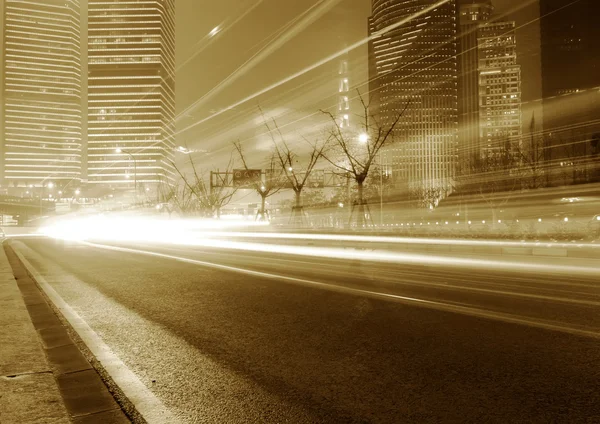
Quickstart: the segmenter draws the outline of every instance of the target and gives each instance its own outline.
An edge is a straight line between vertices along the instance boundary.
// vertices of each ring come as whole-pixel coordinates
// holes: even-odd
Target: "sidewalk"
[[[0,424],[49,423],[130,423],[98,375],[70,338],[65,327],[48,304],[35,283],[29,276],[10,248],[4,243],[0,252]]]

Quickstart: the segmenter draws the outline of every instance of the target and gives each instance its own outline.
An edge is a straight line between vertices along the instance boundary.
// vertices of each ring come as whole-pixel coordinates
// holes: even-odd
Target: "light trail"
[[[401,20],[353,44],[348,47],[337,52],[277,82],[266,87],[211,115],[185,127],[177,132],[176,135],[183,133],[201,124],[241,105],[260,96],[321,66],[330,61],[340,57],[378,37],[403,25],[411,20],[423,15],[447,3],[450,0],[441,0],[434,4],[423,9],[411,16]]]
[[[439,265],[462,268],[490,269],[562,274],[597,275],[597,267],[556,264],[556,257],[536,257],[548,263],[521,262],[509,260],[499,252],[476,251],[485,247],[508,248],[532,247],[551,254],[553,249],[567,246],[563,245],[519,242],[414,238],[348,235],[240,232],[212,231],[218,226],[225,228],[248,227],[262,224],[236,221],[228,222],[209,220],[159,220],[148,218],[123,218],[94,217],[75,221],[58,222],[40,230],[41,234],[57,239],[85,242],[136,242],[257,252],[275,254],[404,264]],[[397,251],[389,245],[399,246],[420,245],[427,248],[442,245],[473,247],[473,252],[447,250],[441,255]],[[324,241],[335,246],[315,246],[290,244],[289,240],[300,241]],[[460,254],[479,255],[494,254],[502,256],[502,260],[466,258]],[[268,239],[269,243],[242,240],[249,238]],[[585,248],[600,252],[600,246],[585,244]],[[369,250],[359,250],[367,245]]]
[[[166,254],[152,251],[84,242],[85,245],[99,249],[144,255],[196,265],[263,278],[279,280],[341,293],[391,301],[447,312],[460,314],[539,328],[598,339],[600,335],[598,331],[567,325],[563,325],[548,321],[478,308],[450,303],[369,290],[349,287],[312,280],[253,270],[192,259],[180,256]]]
[[[304,30],[342,0],[327,0],[313,5],[290,23],[283,28],[290,28],[278,36],[273,42],[262,49],[247,60],[232,73],[209,91],[185,109],[182,114],[190,113],[197,107],[205,103],[248,72],[273,53],[281,48],[285,44]],[[297,21],[298,25],[290,26]]]

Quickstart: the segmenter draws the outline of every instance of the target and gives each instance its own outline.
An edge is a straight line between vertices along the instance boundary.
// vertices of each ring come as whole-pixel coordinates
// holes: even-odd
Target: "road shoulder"
[[[8,394],[0,397],[0,421],[25,423],[32,422],[57,423],[102,423],[110,416],[109,422],[117,424],[130,422],[107,388],[98,374],[70,337],[68,331],[10,246],[6,241],[0,256],[0,283],[2,287],[0,300],[3,306],[0,314],[2,339],[8,342],[0,344],[0,356],[4,365],[0,368],[0,391]]]

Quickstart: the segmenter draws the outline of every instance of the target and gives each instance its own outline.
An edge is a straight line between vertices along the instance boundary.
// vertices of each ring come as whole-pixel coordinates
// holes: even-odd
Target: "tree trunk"
[[[298,210],[302,207],[301,198],[301,190],[297,190],[299,191],[295,191],[295,206]]]
[[[266,219],[266,206],[265,208],[266,200],[266,196],[262,195],[261,196],[261,207],[259,211],[260,216],[259,220],[261,221],[265,221]]]
[[[364,193],[363,186],[364,182],[359,180],[358,185],[358,189],[357,191],[358,197],[357,224],[359,228],[363,228],[365,225],[365,212],[363,196],[363,191]]]

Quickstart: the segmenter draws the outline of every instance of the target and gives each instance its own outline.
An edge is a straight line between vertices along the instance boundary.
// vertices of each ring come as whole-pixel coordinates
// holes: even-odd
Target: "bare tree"
[[[173,162],[173,166],[179,175],[189,193],[191,193],[197,202],[198,210],[211,217],[215,216],[220,220],[222,208],[230,203],[237,190],[229,185],[226,180],[221,184],[214,184],[210,180],[208,184],[205,173],[198,170],[192,158],[190,156],[190,163],[192,168],[193,174],[192,178],[188,178]],[[223,174],[227,176],[232,175],[234,162],[232,155]],[[209,177],[212,178],[212,172]]]
[[[257,192],[261,199],[261,207],[257,215],[258,220],[268,220],[268,212],[266,209],[266,199],[272,196],[281,190],[282,186],[282,181],[283,171],[279,165],[278,160],[275,154],[272,154],[269,158],[267,167],[261,174],[261,178],[252,181],[252,188]],[[234,142],[234,147],[238,154],[243,166],[246,171],[250,170],[240,141]]]
[[[401,112],[392,118],[388,124],[381,123],[375,116],[369,114],[369,106],[364,100],[360,92],[357,93],[362,106],[360,132],[348,131],[341,128],[333,114],[327,111],[320,111],[330,118],[332,124],[329,133],[330,148],[323,157],[335,167],[349,174],[356,183],[357,187],[357,204],[358,208],[357,223],[359,227],[365,226],[365,210],[364,183],[378,154],[382,148],[394,139],[394,130],[410,104],[407,102]]]
[[[535,189],[545,186],[545,175],[544,163],[547,155],[546,151],[546,147],[542,138],[538,138],[534,137],[535,119],[533,113],[530,124],[530,143],[527,149],[522,146],[516,146],[516,151],[518,159],[521,165],[522,188]]]
[[[498,217],[498,211],[512,198],[519,186],[520,178],[518,174],[518,168],[514,166],[515,158],[511,151],[510,143],[507,139],[504,147],[498,151],[491,153],[489,152],[483,156],[476,158],[473,164],[474,167],[471,179],[479,196],[483,199],[490,209],[492,213],[492,227],[495,227]]]
[[[296,222],[302,222],[303,212],[302,197],[302,192],[309,182],[316,165],[323,154],[326,147],[326,142],[318,142],[312,143],[306,139],[304,139],[311,148],[306,161],[300,161],[299,156],[295,151],[291,149],[274,119],[272,121],[272,126],[265,120],[265,124],[274,146],[275,155],[282,170],[286,181],[295,194],[295,204],[292,208],[292,213]]]
[[[176,184],[161,184],[159,188],[159,210],[163,210],[167,212],[170,218],[173,212],[177,213],[181,216],[191,216],[197,214],[199,210],[198,204],[192,192],[187,187],[185,183],[181,182]]]

